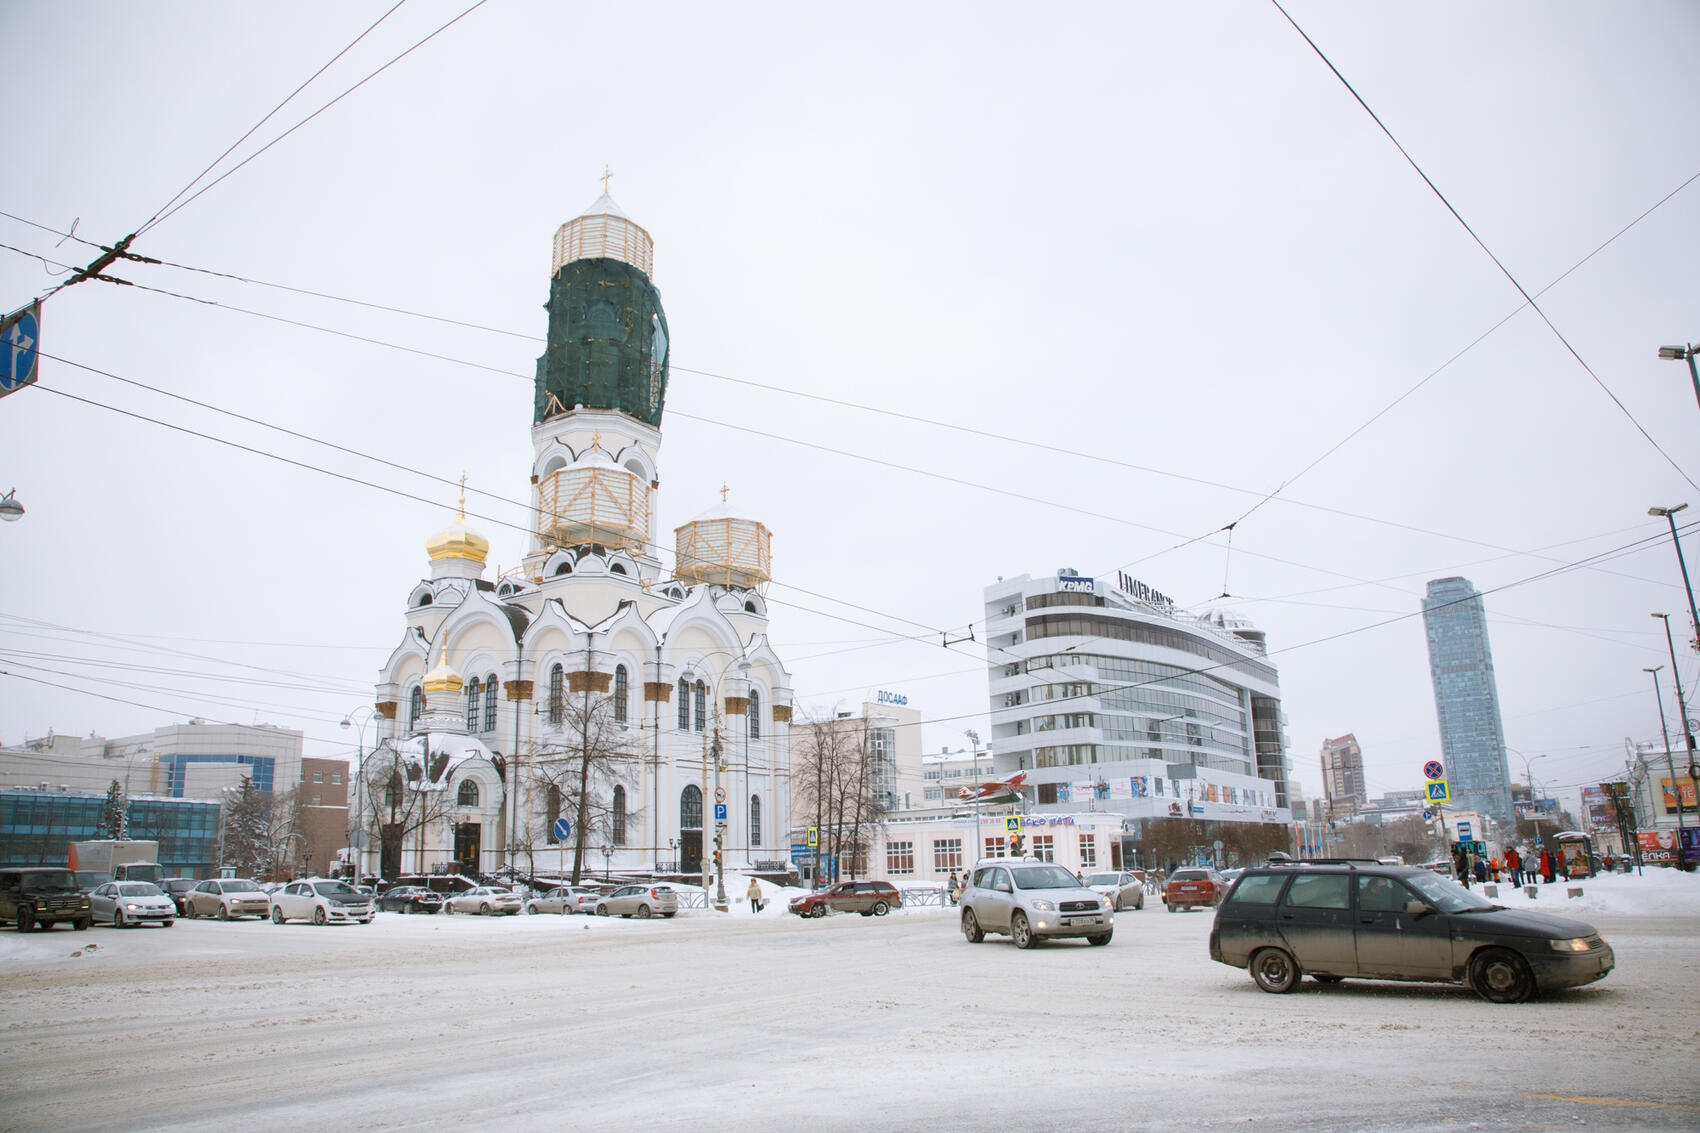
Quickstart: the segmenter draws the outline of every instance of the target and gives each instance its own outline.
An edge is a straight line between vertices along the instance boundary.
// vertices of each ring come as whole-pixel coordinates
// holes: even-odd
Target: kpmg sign
[[[1156,606],[1173,609],[1174,601],[1169,597],[1140,581],[1132,578],[1124,572],[1117,571],[1117,588],[1137,600]]]
[[[1091,578],[1065,575],[1059,575],[1058,580],[1057,591],[1062,592],[1095,593],[1095,580]]]

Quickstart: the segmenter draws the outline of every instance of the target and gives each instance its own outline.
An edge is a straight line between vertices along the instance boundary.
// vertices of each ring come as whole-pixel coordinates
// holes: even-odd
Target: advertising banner
[[[1638,833],[1637,837],[1642,860],[1645,864],[1653,865],[1657,864],[1674,865],[1677,859],[1677,831],[1644,831]]]
[[[1664,814],[1673,815],[1677,813],[1677,795],[1676,786],[1680,785],[1681,799],[1681,810],[1683,814],[1697,814],[1696,798],[1693,781],[1688,779],[1679,780],[1675,785],[1670,778],[1663,778],[1659,780]]]

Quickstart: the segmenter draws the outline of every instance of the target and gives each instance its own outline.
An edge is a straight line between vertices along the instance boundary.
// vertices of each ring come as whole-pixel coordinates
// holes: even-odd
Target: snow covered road
[[[1694,1003],[1700,893],[1687,877],[1590,882],[1585,912],[1615,947],[1619,968],[1602,983],[1519,1006],[1493,1006],[1456,987],[1351,983],[1275,997],[1206,955],[1211,913],[1124,912],[1108,949],[1069,942],[1022,953],[1000,937],[969,946],[943,908],[801,922],[774,905],[759,916],[685,912],[673,921],[383,916],[371,927],[180,922],[176,927],[0,935],[0,1129],[428,1129],[472,1123],[498,1128],[637,1129],[1187,1129],[1256,1123],[1259,1129],[1650,1128],[1700,1128],[1700,1014]]]

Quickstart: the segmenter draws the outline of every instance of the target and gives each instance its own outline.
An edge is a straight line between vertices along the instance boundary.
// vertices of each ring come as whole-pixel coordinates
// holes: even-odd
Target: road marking
[[[1521,1096],[1525,1098],[1607,1106],[1662,1108],[1686,1111],[1700,1112],[1700,1106],[1600,1097],[1572,1096],[1549,1094],[1526,1094]]]

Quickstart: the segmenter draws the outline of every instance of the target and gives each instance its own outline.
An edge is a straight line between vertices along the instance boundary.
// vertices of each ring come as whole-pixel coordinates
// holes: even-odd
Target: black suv
[[[67,868],[45,867],[14,867],[0,869],[0,920],[14,923],[18,932],[28,932],[38,927],[48,928],[59,922],[69,922],[78,930],[86,930],[91,924],[90,898],[80,886],[74,873]]]
[[[1248,970],[1259,987],[1271,993],[1291,992],[1304,974],[1326,984],[1350,978],[1466,983],[1484,998],[1497,1003],[1522,1002],[1540,990],[1579,986],[1601,979],[1614,968],[1614,953],[1591,925],[1570,919],[1496,905],[1454,882],[1422,868],[1384,865],[1371,861],[1333,859],[1276,863],[1246,869],[1218,908],[1209,943],[1211,959]]]

